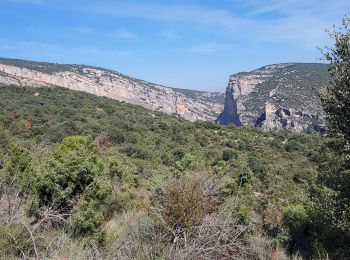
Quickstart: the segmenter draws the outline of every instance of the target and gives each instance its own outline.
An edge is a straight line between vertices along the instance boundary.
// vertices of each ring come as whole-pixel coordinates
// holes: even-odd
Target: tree
[[[317,234],[317,239],[323,243],[323,245],[331,256],[336,259],[345,259],[350,253],[350,175],[350,149],[349,145],[350,141],[350,19],[345,17],[340,28],[334,27],[330,35],[335,42],[334,47],[328,48],[324,52],[325,59],[331,62],[329,70],[332,78],[331,83],[322,97],[322,102],[326,117],[327,126],[333,138],[329,139],[321,151],[322,158],[319,163],[320,174],[318,178],[318,187],[313,194],[315,208],[312,208],[311,212],[313,216],[314,229]]]
[[[326,118],[329,130],[330,130],[334,133],[340,134],[345,137],[348,142],[350,141],[350,19],[346,16],[342,21],[342,26],[337,29],[334,25],[333,30],[330,34],[331,38],[335,40],[335,45],[331,48],[327,47],[323,53],[326,60],[330,61],[331,64],[329,69],[332,79],[331,83],[322,98],[323,107],[326,114]]]

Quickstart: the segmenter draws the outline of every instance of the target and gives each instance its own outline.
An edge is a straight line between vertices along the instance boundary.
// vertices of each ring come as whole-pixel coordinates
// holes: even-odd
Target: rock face
[[[304,130],[313,131],[321,131],[323,122],[323,113],[318,94],[321,88],[329,84],[330,77],[328,71],[328,65],[324,64],[315,64],[290,63],[286,64],[278,64],[265,66],[251,72],[245,72],[231,75],[227,89],[224,110],[217,119],[217,123],[222,124],[228,124],[232,123],[238,126],[243,125],[260,127],[266,130],[271,130],[288,129],[292,131],[299,132]]]
[[[43,86],[50,87],[62,87],[86,92],[100,96],[105,96],[120,101],[142,106],[148,109],[164,112],[168,114],[173,114],[191,121],[201,120],[206,121],[214,121],[223,109],[223,104],[224,94],[178,89],[166,87],[133,78],[115,71],[95,67],[80,65],[63,65],[7,59],[0,59],[0,84],[5,85],[30,86],[39,87]]]

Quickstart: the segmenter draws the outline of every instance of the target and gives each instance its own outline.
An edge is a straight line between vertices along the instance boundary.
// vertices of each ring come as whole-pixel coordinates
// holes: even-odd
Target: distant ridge
[[[62,64],[42,62],[37,62],[14,59],[0,58],[0,84],[6,85],[29,86],[39,87],[40,86],[46,86],[53,87],[58,86],[86,92],[100,96],[105,96],[120,101],[124,101],[128,103],[139,105],[149,109],[163,112],[181,117],[191,121],[202,120],[207,120],[214,121],[223,108],[224,98],[224,93],[215,93],[166,87],[161,85],[138,79],[119,72],[94,66],[71,64]]]
[[[228,86],[226,90],[226,95],[224,111],[220,115],[216,121],[220,124],[234,124],[238,126],[245,125],[259,127],[268,130],[288,129],[297,132],[305,130],[310,131],[321,131],[323,123],[323,113],[318,93],[321,89],[329,84],[330,76],[328,71],[329,65],[320,63],[284,63],[278,64],[266,65],[256,70],[234,74],[230,76]]]

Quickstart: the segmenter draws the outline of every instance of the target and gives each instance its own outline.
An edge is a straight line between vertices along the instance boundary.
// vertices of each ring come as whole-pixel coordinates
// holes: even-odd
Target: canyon
[[[289,63],[268,65],[249,72],[241,72],[230,76],[228,85],[225,93],[215,93],[167,87],[131,77],[115,71],[86,65],[64,65],[52,63],[36,62],[1,58],[0,63],[0,84],[5,85],[44,87],[61,87],[90,93],[99,96],[103,96],[123,102],[141,106],[148,109],[162,112],[192,121],[210,121],[225,125],[233,124],[237,126],[248,126],[261,128],[265,130],[277,130],[286,129],[296,132],[306,131],[313,132],[323,132],[324,116],[319,96],[320,91],[329,84],[330,78],[328,70],[328,65],[312,63]]]

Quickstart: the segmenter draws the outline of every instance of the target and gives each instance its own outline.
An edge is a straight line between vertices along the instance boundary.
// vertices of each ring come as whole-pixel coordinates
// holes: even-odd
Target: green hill
[[[158,112],[106,98],[62,88],[39,88],[8,86],[0,86],[0,196],[1,200],[0,231],[0,253],[6,258],[26,257],[50,258],[157,259],[183,257],[187,259],[206,256],[210,258],[237,258],[264,259],[271,258],[273,254],[291,255],[298,251],[305,255],[310,254],[310,242],[296,243],[292,227],[302,225],[311,204],[310,192],[318,175],[317,170],[318,150],[324,139],[314,135],[296,134],[284,131],[275,134],[248,127],[219,126],[209,122],[193,123]]]

